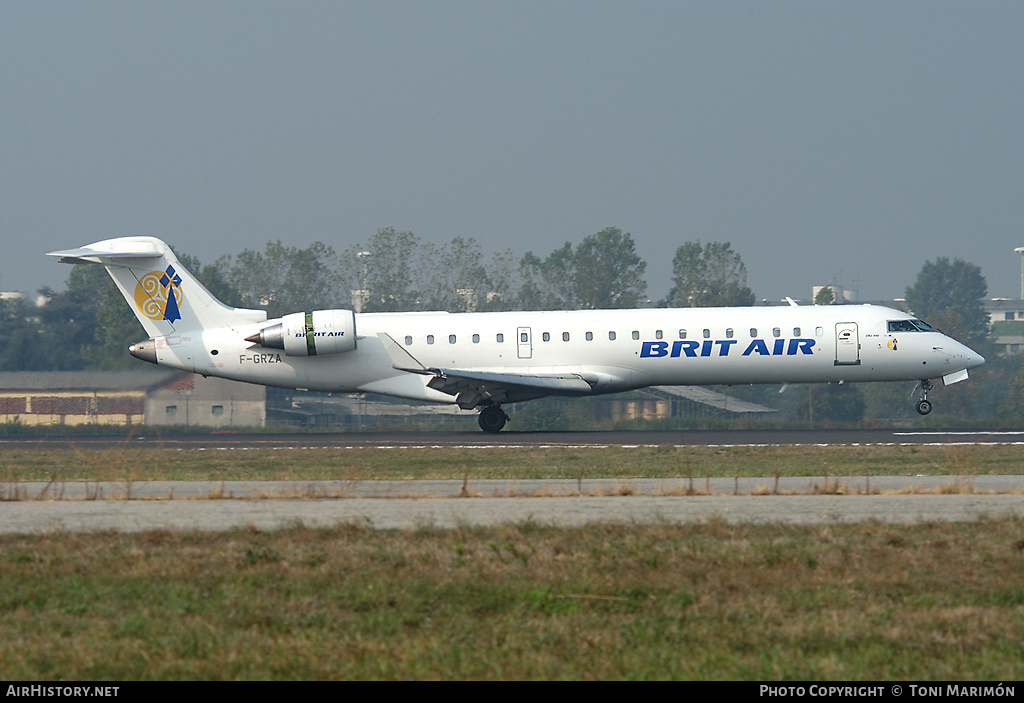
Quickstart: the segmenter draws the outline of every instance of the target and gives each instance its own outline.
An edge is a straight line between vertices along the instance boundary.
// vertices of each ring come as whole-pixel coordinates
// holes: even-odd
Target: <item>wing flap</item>
[[[459,406],[468,410],[482,404],[512,402],[551,395],[586,395],[592,393],[592,385],[575,373],[530,374],[506,372],[476,371],[460,369],[427,367],[414,357],[388,334],[379,332],[379,336],[395,370],[434,376],[427,383],[428,387],[446,394],[456,396]]]
[[[442,391],[444,389],[436,387],[444,383],[434,384],[440,380],[454,380],[457,385],[467,382],[477,384],[526,388],[545,391],[555,394],[589,394],[593,388],[577,374],[535,375],[511,373],[478,372],[455,369],[437,369],[438,375],[427,384]]]

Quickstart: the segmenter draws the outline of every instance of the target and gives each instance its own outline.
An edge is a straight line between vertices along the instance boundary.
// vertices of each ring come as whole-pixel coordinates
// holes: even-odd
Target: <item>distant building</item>
[[[1024,301],[1019,299],[1003,298],[993,298],[983,302],[988,318],[990,335],[1000,354],[1017,354],[1024,350]]]
[[[0,372],[0,422],[17,422],[27,425],[125,425],[262,426],[266,420],[266,387],[182,372],[155,370],[151,371],[63,372]]]

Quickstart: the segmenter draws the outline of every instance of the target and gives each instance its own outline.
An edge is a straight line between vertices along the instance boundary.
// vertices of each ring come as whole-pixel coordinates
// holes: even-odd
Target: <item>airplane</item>
[[[550,396],[592,396],[657,386],[918,381],[916,410],[924,416],[933,410],[927,395],[939,378],[945,386],[968,379],[968,371],[984,363],[983,356],[904,311],[869,305],[791,306],[453,313],[441,312],[358,313],[343,309],[296,312],[271,320],[263,310],[231,308],[218,300],[180,263],[168,245],[155,237],[121,237],[48,254],[65,263],[103,264],[150,337],[129,347],[132,356],[151,363],[200,374],[269,386],[327,392],[374,393],[479,410],[478,425],[486,432],[500,432],[509,418],[502,405]]]

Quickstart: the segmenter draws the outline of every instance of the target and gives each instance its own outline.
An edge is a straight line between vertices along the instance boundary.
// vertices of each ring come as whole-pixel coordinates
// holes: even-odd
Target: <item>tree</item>
[[[832,305],[835,301],[835,295],[831,286],[823,286],[814,298],[814,305]]]
[[[27,371],[48,369],[56,361],[50,352],[49,340],[45,339],[42,333],[38,310],[21,298],[0,299],[0,371]],[[67,359],[67,354],[62,354],[59,358]]]
[[[479,244],[472,238],[466,240],[458,237],[440,247],[429,244],[424,246],[421,253],[422,271],[419,277],[423,283],[420,293],[421,306],[425,309],[455,312],[467,312],[479,309],[481,300],[485,301],[490,285]]]
[[[342,256],[349,270],[354,272],[352,288],[369,291],[363,312],[389,312],[414,310],[419,309],[420,291],[413,285],[417,280],[420,245],[419,238],[410,231],[398,232],[391,228],[378,229],[365,245],[360,244],[347,250]]]
[[[199,259],[186,253],[176,254],[182,265],[201,281],[210,293],[219,300],[227,305],[234,307],[244,307],[241,294],[231,281],[231,264],[229,256],[221,256],[214,264],[203,265]]]
[[[343,288],[337,257],[333,249],[321,242],[314,242],[308,248],[286,247],[278,240],[268,242],[263,253],[246,248],[236,256],[227,276],[230,290],[236,291],[241,307],[266,309],[272,319],[288,313],[336,307],[348,307],[347,295],[340,295]],[[220,259],[215,266],[218,275],[227,264],[228,259]]]
[[[748,286],[746,268],[739,254],[732,250],[730,242],[710,242],[705,245],[698,241],[685,243],[678,248],[673,259],[673,287],[664,303],[672,307],[704,307],[753,305],[755,296]]]
[[[520,305],[522,309],[533,310],[563,310],[580,308],[576,290],[576,274],[573,248],[571,242],[566,242],[563,246],[549,254],[542,262],[532,251],[528,251],[520,261],[520,273],[523,283],[520,295]]]
[[[555,250],[543,261],[532,252],[526,252],[520,263],[520,304],[523,309],[600,309],[637,307],[643,299],[646,291],[646,281],[642,278],[647,264],[636,253],[632,236],[612,227],[585,238],[575,250],[570,242]]]
[[[987,294],[987,283],[978,266],[959,259],[951,261],[944,256],[933,261],[927,261],[922,268],[914,285],[906,289],[906,302],[912,313],[949,333],[957,334],[939,324],[938,319],[943,316],[946,322],[955,321],[960,327],[959,333],[967,335],[962,338],[971,341],[984,339],[988,331],[987,315],[982,301]]]
[[[487,268],[487,279],[490,285],[487,292],[478,303],[478,309],[482,311],[502,311],[511,310],[516,307],[516,293],[518,278],[518,263],[515,255],[510,248],[495,254]]]
[[[637,308],[645,297],[646,285],[643,275],[647,265],[637,254],[632,236],[612,227],[584,238],[576,249],[574,260],[575,270],[576,297],[581,308],[588,309]]]

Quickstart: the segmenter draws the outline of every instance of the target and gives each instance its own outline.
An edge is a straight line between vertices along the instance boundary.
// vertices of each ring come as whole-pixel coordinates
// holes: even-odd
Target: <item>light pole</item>
[[[357,252],[357,258],[362,262],[362,275],[360,295],[360,309],[356,312],[363,312],[364,309],[369,298],[369,294],[366,288],[367,268],[368,258],[372,256],[372,252],[367,251]]]
[[[1021,300],[1024,301],[1024,247],[1016,247],[1014,250],[1015,253],[1021,254]]]

